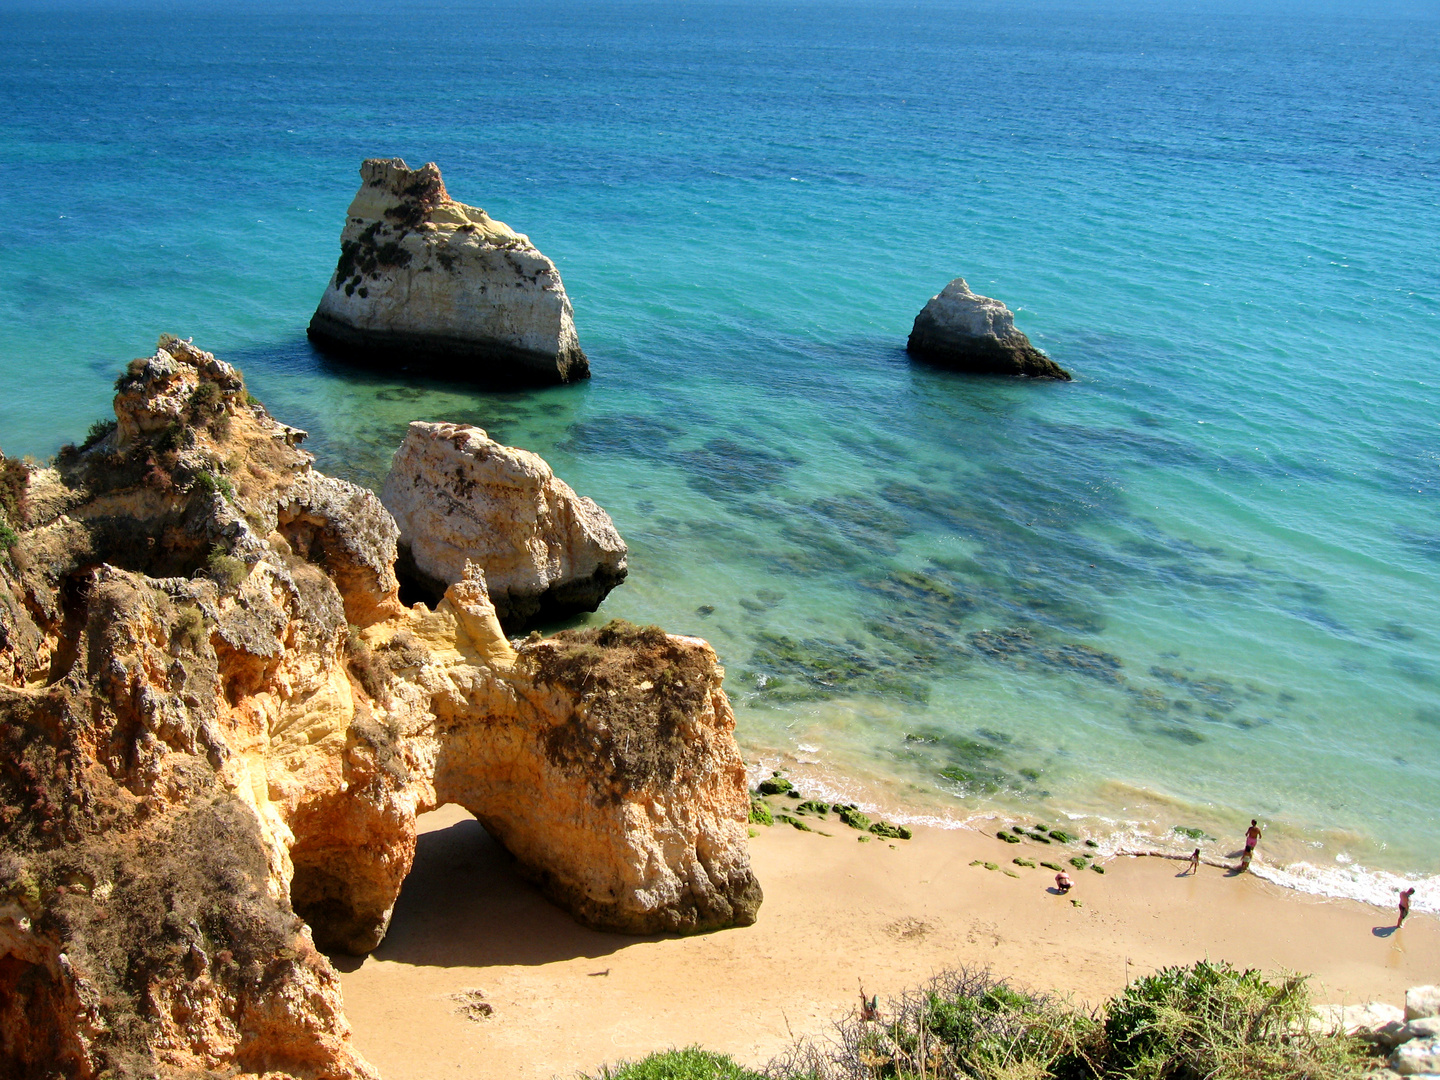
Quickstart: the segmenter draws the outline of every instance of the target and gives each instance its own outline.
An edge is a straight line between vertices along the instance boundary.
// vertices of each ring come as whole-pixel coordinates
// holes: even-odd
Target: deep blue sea
[[[654,2],[21,5],[0,3],[0,447],[44,458],[105,413],[119,367],[173,331],[237,364],[277,417],[306,428],[321,469],[377,486],[409,419],[469,421],[547,458],[563,478],[608,509],[631,546],[631,576],[599,612],[704,635],[721,652],[747,758],[896,817],[959,823],[992,815],[1075,826],[1113,845],[1190,845],[1175,827],[1203,830],[1211,852],[1230,851],[1252,815],[1267,825],[1264,874],[1300,887],[1391,902],[1396,875],[1424,879],[1416,907],[1440,910],[1440,17],[1434,5],[920,0]],[[507,395],[334,365],[311,352],[303,330],[335,264],[344,214],[365,156],[439,162],[451,194],[526,233],[560,266],[595,377],[579,386]],[[1077,377],[1067,386],[960,376],[914,365],[902,350],[914,314],[953,276],[1011,305],[1021,329]]]

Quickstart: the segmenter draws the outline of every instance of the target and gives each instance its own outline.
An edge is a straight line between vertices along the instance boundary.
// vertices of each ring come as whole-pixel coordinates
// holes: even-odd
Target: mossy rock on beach
[[[1098,864],[1091,864],[1090,869],[1095,872],[1102,875],[1106,873],[1106,871],[1104,867]]]
[[[1084,845],[1089,848],[1098,848],[1099,846],[1098,842],[1092,839],[1087,838],[1084,842]]]
[[[1020,837],[1008,832],[1002,830],[996,834],[997,838],[1009,844],[1018,844],[1021,842]]]
[[[1025,834],[1027,838],[1037,842],[1049,845],[1052,841],[1048,835],[1037,831],[1032,831]]]
[[[804,813],[809,812],[824,816],[829,810],[829,804],[823,801],[811,800],[807,800],[800,803],[796,808],[797,812]]]
[[[1181,826],[1173,826],[1172,831],[1177,834],[1188,838],[1197,842],[1213,838],[1206,835],[1203,830],[1195,827]]]
[[[1039,865],[1044,868],[1059,872],[1064,872],[1064,868],[1058,864],[1048,861],[1042,861]]]
[[[1077,869],[1084,869],[1089,864],[1089,860],[1084,856],[1074,856],[1068,860],[1071,866]]]
[[[912,838],[913,834],[909,827],[899,826],[884,822],[875,822],[869,826],[869,832],[881,837],[892,839],[901,839],[908,840]]]
[[[787,814],[784,813],[776,815],[776,820],[788,824],[801,831],[809,832],[813,831],[809,825]]]
[[[1013,864],[1028,868],[1036,868],[1037,864],[1035,861],[1025,859],[1023,858],[1017,857],[1012,860]]]
[[[857,809],[846,807],[837,812],[841,821],[852,828],[861,831],[870,830],[871,822],[868,817]]]
[[[770,826],[774,825],[774,815],[769,805],[758,799],[752,798],[750,808],[749,823]]]
[[[760,782],[757,789],[760,795],[777,795],[789,793],[793,790],[793,784],[783,776],[777,774]]]
[[[996,871],[1000,869],[999,865],[995,863],[986,861],[982,864],[987,870]]]
[[[1076,838],[1062,830],[1048,830],[1048,836],[1059,843],[1066,844],[1074,842]]]

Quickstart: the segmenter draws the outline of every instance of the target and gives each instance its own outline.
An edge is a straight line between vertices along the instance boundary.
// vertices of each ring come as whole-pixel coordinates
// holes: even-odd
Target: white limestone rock
[[[607,513],[590,499],[576,495],[537,454],[495,443],[482,429],[467,425],[416,421],[395,455],[381,498],[399,526],[402,564],[408,557],[410,574],[435,596],[465,578],[467,560],[482,570],[499,619],[512,630],[534,619],[595,610],[607,593],[625,579],[627,548]]]
[[[1325,1032],[1358,1036],[1388,1049],[1392,1048],[1405,1040],[1404,1032],[1406,1027],[1403,1009],[1380,1001],[1354,1005],[1329,1005],[1316,1009],[1320,1019],[1320,1030]]]
[[[1405,1016],[1407,1020],[1413,1020],[1440,1015],[1440,986],[1432,985],[1411,987],[1406,993]]]
[[[435,163],[411,171],[402,159],[368,159],[361,165],[362,184],[348,210],[338,266],[309,325],[309,335],[318,345],[351,359],[423,368],[451,378],[492,383],[562,383],[588,377],[589,367],[574,326],[572,307],[556,267],[528,239],[479,209],[451,200]]]
[[[910,353],[944,366],[971,372],[1069,380],[1071,376],[1031,344],[1026,336],[1015,328],[1013,315],[1003,302],[973,293],[963,278],[957,278],[931,299],[916,318],[906,347]]]
[[[1426,1075],[1440,1073],[1440,1039],[1410,1041],[1397,1048],[1389,1059],[1390,1068],[1403,1076]]]

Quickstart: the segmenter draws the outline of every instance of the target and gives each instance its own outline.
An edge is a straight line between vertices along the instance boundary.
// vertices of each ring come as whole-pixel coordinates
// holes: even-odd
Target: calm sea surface
[[[1302,887],[1390,901],[1396,875],[1425,878],[1416,906],[1440,910],[1440,17],[1432,7],[1367,14],[1295,4],[954,2],[592,3],[532,4],[47,6],[0,4],[0,439],[6,453],[47,456],[106,412],[117,368],[171,330],[239,364],[276,416],[310,430],[321,469],[377,487],[409,419],[464,420],[545,456],[564,479],[608,508],[631,547],[631,576],[600,611],[705,636],[720,650],[748,757],[901,818],[960,822],[981,813],[1076,825],[1115,844],[1189,845],[1174,827],[1201,829],[1228,852],[1252,815],[1268,824],[1266,874]],[[595,378],[577,387],[505,395],[332,365],[313,354],[302,332],[334,265],[344,213],[367,155],[439,161],[451,193],[525,232],[561,267]],[[1012,306],[1021,329],[1078,377],[1067,386],[960,377],[911,364],[902,347],[918,308],[955,275]]]

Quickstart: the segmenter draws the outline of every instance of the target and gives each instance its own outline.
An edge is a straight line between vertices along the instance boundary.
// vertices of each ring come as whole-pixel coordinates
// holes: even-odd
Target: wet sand
[[[1068,898],[1050,892],[1054,872],[1014,866],[1013,857],[1062,862],[1055,847],[1004,844],[979,832],[921,829],[911,841],[858,843],[854,831],[832,820],[827,837],[782,825],[758,829],[750,851],[766,897],[756,926],[687,938],[629,938],[586,930],[544,899],[516,873],[512,861],[463,810],[447,806],[423,818],[415,868],[406,881],[386,942],[365,962],[337,958],[356,1044],[387,1080],[568,1077],[658,1049],[697,1043],[761,1065],[796,1036],[821,1034],[859,1002],[859,986],[882,997],[915,986],[946,966],[986,967],[1022,985],[1096,1003],[1123,987],[1128,976],[1207,957],[1246,966],[1314,973],[1317,1002],[1382,999],[1402,1005],[1405,987],[1434,981],[1440,969],[1440,920],[1419,915],[1391,934],[1395,914],[1350,901],[1321,900],[1207,866],[1195,877],[1179,876],[1185,864],[1151,857],[1108,861],[1105,875],[1073,870],[1077,886]],[[476,990],[493,1014],[467,1017],[457,996]],[[1019,877],[967,864],[978,858],[1005,866]]]

